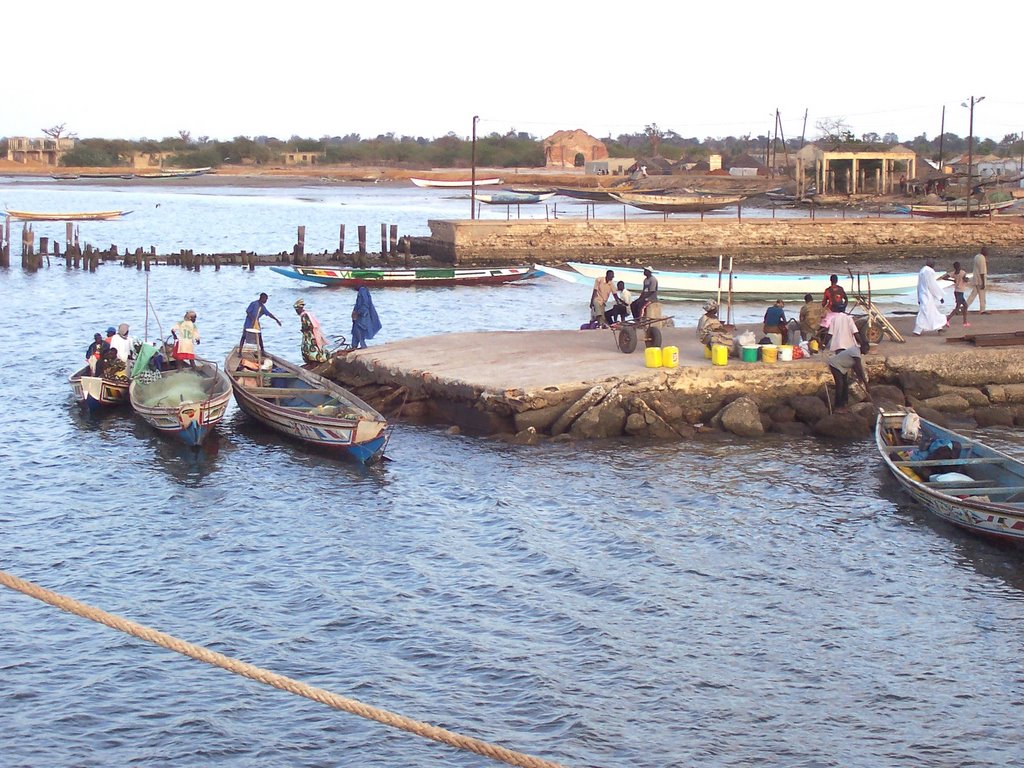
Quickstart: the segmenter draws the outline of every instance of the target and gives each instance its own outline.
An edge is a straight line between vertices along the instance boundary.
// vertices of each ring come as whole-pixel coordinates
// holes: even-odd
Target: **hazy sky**
[[[822,119],[844,119],[854,134],[895,132],[901,140],[938,134],[944,105],[946,131],[967,136],[969,111],[959,105],[972,95],[986,98],[974,110],[974,135],[998,139],[1024,129],[1024,92],[1013,49],[1024,19],[1024,2],[997,0],[978,6],[976,14],[915,0],[899,2],[776,4],[733,2],[482,2],[444,1],[250,3],[182,0],[175,3],[49,0],[45,14],[10,15],[4,31],[5,101],[0,136],[40,136],[42,129],[63,123],[81,138],[164,138],[186,130],[196,137],[361,135],[468,136],[477,114],[479,135],[516,129],[542,138],[559,129],[581,128],[598,137],[641,131],[651,123],[689,137],[764,134],[772,130],[779,108],[785,138],[800,137],[807,109],[807,138],[815,138]]]

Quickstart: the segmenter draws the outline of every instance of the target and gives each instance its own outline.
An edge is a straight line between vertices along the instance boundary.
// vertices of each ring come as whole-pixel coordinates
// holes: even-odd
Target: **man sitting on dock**
[[[784,301],[781,299],[777,299],[774,304],[768,308],[764,316],[763,325],[763,332],[765,335],[772,334],[778,334],[781,338],[781,344],[788,344],[788,323],[784,309]]]
[[[642,271],[645,277],[642,285],[642,289],[637,299],[632,302],[631,307],[631,311],[635,320],[641,320],[648,304],[658,302],[658,279],[654,276],[652,267],[648,266]]]

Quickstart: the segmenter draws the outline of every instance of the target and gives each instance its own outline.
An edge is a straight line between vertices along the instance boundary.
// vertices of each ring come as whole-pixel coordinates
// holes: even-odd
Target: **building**
[[[634,165],[637,161],[633,158],[614,158],[608,157],[607,159],[586,162],[584,166],[584,173],[588,175],[627,175],[628,169]]]
[[[862,144],[840,145],[827,151],[810,142],[796,153],[796,165],[797,194],[802,196],[810,185],[815,185],[820,194],[889,194],[900,191],[901,183],[905,191],[908,182],[916,177],[918,160],[915,152],[899,145],[876,148]]]
[[[318,165],[323,159],[324,153],[317,151],[289,151],[281,154],[281,160],[284,165]]]
[[[585,167],[587,163],[608,159],[608,151],[603,142],[591,136],[581,129],[557,131],[542,142],[545,154],[545,166],[551,168],[574,168]]]
[[[22,163],[38,163],[53,166],[59,165],[62,157],[75,148],[76,138],[49,138],[8,137],[7,160]]]

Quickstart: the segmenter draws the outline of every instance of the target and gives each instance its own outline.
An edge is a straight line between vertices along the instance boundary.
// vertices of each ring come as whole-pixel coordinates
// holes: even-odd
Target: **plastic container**
[[[728,347],[724,345],[716,344],[711,347],[711,357],[713,365],[726,366],[728,359]]]
[[[677,368],[679,364],[679,354],[678,347],[674,346],[666,346],[662,348],[662,367],[669,368]]]
[[[704,347],[704,354],[705,358],[710,360],[712,358],[712,354],[711,347],[706,345]]]
[[[775,345],[761,345],[761,358],[764,363],[773,364],[777,362],[779,348]]]
[[[662,367],[662,349],[659,347],[647,347],[645,350],[645,365],[649,368],[658,368]]]
[[[778,360],[784,362],[793,361],[793,345],[781,345],[778,349]]]
[[[743,346],[741,352],[741,360],[744,362],[755,362],[758,360],[759,346]]]

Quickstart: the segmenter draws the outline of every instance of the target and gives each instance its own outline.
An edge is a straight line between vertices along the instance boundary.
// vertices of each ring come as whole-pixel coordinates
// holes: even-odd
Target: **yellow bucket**
[[[711,357],[713,365],[726,366],[728,359],[728,346],[716,344],[711,347]]]
[[[666,368],[677,368],[679,364],[679,354],[678,347],[674,346],[667,346],[662,348],[662,366]]]
[[[778,352],[778,347],[774,345],[761,345],[761,358],[764,363],[771,363],[773,364],[777,362]]]
[[[658,368],[662,367],[662,349],[659,347],[647,347],[645,350],[645,365],[649,368]]]
[[[706,345],[704,347],[704,356],[707,360],[712,358],[712,354],[711,347]]]

